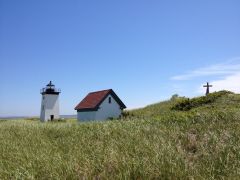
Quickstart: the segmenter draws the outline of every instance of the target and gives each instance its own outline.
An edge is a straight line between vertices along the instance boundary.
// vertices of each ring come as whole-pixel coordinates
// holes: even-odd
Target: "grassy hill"
[[[213,93],[206,97],[201,97],[190,99],[182,97],[175,97],[168,101],[148,106],[142,109],[125,112],[123,118],[119,120],[113,120],[105,122],[77,123],[76,120],[68,120],[63,122],[47,123],[43,124],[33,119],[26,120],[6,121],[0,121],[0,179],[81,179],[85,178],[110,179],[150,179],[154,178],[167,179],[222,179],[226,178],[235,179],[240,179],[240,95],[225,91],[221,92]]]

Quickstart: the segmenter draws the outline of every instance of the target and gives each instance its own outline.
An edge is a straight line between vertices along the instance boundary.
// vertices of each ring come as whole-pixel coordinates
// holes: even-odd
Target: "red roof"
[[[105,90],[94,92],[89,93],[75,108],[75,110],[97,110],[100,105],[105,99],[110,93],[113,97],[119,104],[122,109],[126,108],[126,107],[122,101],[120,99],[115,93],[112,89],[107,89],[109,90]]]

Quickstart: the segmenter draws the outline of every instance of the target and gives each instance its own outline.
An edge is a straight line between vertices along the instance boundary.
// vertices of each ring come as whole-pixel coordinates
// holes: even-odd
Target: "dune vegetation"
[[[210,94],[206,97],[199,97],[191,99],[183,97],[174,96],[168,101],[163,102],[145,107],[145,108],[124,112],[123,117],[119,119],[100,122],[77,123],[75,119],[58,122],[40,123],[37,119],[17,120],[0,120],[0,179],[122,179],[240,179],[240,95],[225,91]]]

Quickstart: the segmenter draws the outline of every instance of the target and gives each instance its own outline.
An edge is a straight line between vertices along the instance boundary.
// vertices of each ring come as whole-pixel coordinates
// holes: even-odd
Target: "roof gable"
[[[90,93],[75,107],[75,110],[90,111],[96,111],[104,100],[105,100],[110,93],[115,100],[120,106],[122,109],[126,108],[126,107],[122,101],[120,99],[115,93],[112,89],[108,89],[108,90],[99,91]]]

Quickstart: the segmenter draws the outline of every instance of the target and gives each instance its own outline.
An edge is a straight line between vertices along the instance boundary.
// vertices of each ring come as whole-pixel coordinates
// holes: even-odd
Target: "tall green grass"
[[[116,179],[240,179],[240,108],[239,110],[240,99],[239,95],[231,94],[227,94],[219,97],[212,103],[199,106],[188,111],[175,110],[171,110],[179,100],[167,101],[162,103],[149,106],[145,108],[128,112],[124,118],[105,122],[79,123],[73,120],[60,123],[42,123],[32,120],[0,121],[0,179]]]

